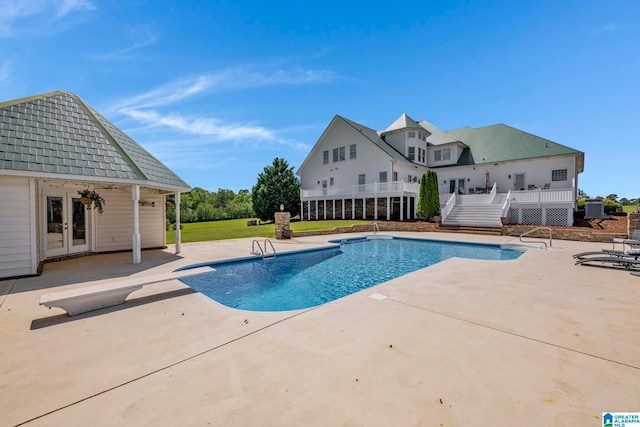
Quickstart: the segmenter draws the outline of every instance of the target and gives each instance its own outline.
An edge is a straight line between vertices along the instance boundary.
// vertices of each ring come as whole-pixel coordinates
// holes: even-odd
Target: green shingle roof
[[[190,186],[148,152],[76,95],[65,92],[54,92],[46,94],[0,103],[0,169],[22,171],[27,175],[34,173],[60,174],[99,178],[105,182],[126,180],[137,181],[147,181],[148,185],[188,190]]]
[[[469,149],[464,150],[457,165],[462,165],[488,163],[555,156],[564,155],[580,155],[580,160],[578,164],[578,172],[582,172],[584,153],[571,148],[537,136],[503,124],[498,124],[479,128],[466,127],[445,132],[468,145]]]

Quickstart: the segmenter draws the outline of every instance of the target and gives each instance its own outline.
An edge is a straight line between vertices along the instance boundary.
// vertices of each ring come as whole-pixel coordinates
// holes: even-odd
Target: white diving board
[[[211,267],[200,267],[191,269],[176,271],[164,274],[117,281],[42,295],[39,304],[48,308],[57,307],[66,311],[69,316],[73,316],[79,314],[124,303],[127,297],[133,292],[139,290],[144,286],[196,275],[213,271]]]

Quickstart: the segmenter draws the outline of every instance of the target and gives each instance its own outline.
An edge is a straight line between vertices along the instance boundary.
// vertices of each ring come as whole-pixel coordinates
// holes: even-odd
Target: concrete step
[[[440,232],[448,232],[468,234],[474,234],[489,235],[500,236],[502,233],[502,227],[494,226],[469,226],[459,225],[441,224],[438,230]]]

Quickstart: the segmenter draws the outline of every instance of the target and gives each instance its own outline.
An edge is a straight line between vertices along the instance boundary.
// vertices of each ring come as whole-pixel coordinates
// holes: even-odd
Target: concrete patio
[[[640,411],[640,279],[625,271],[573,265],[572,253],[600,249],[611,245],[555,240],[552,250],[532,249],[515,261],[487,261],[452,259],[324,305],[306,310],[270,313],[248,312],[224,307],[175,280],[149,286],[132,294],[126,304],[71,317],[59,309],[49,310],[37,304],[42,294],[108,281],[155,275],[194,263],[250,255],[251,239],[182,244],[182,253],[174,256],[172,249],[142,252],[142,264],[131,265],[131,253],[99,255],[46,264],[42,276],[0,282],[0,426],[220,425],[435,426],[551,425],[560,426],[600,426],[602,411]],[[397,233],[390,234],[434,239],[518,243],[513,238],[435,233]],[[278,252],[316,246],[346,235],[304,237],[274,242]],[[385,295],[387,299],[371,299],[372,294]]]

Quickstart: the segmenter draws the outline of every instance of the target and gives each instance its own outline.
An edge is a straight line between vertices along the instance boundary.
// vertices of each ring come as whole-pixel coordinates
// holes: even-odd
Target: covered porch
[[[381,219],[402,221],[416,219],[419,191],[419,183],[407,183],[403,181],[390,182],[312,189],[301,189],[301,220],[354,219],[371,219],[376,220]]]

